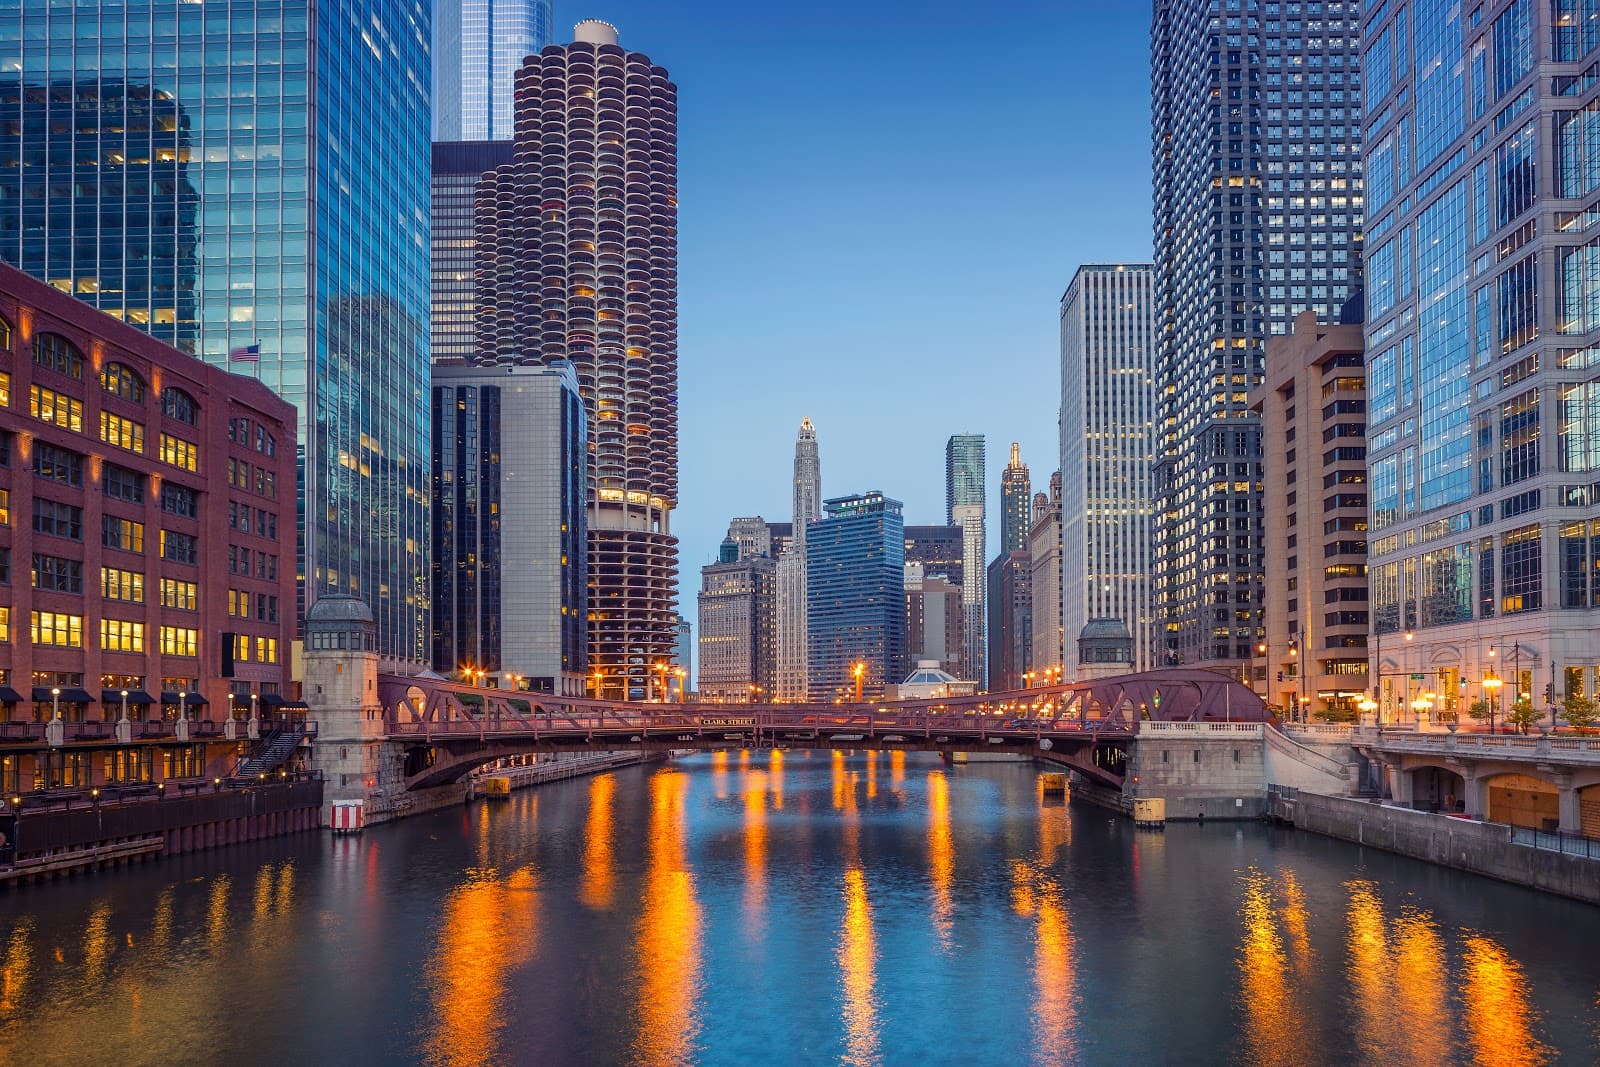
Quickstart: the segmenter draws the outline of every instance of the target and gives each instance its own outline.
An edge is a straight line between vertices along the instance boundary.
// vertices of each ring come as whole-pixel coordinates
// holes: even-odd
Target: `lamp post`
[[[59,700],[61,691],[59,687],[52,687],[51,691],[52,697],[52,717],[53,721],[60,721]]]
[[[663,661],[659,661],[655,664],[660,690],[659,702],[666,703],[666,678],[667,664]]]
[[[180,691],[179,712],[179,721],[186,721],[187,695],[187,690]]]
[[[864,676],[866,668],[865,662],[857,661],[852,668],[852,673],[854,680],[855,702],[859,704],[863,698],[863,692]]]
[[[681,704],[686,702],[686,696],[685,691],[687,670],[680,666],[675,668],[674,673],[678,681],[678,702]]]
[[[1498,691],[1503,683],[1501,679],[1491,669],[1490,673],[1486,675],[1482,682],[1482,688],[1490,692],[1492,699],[1489,703],[1490,733],[1495,733],[1495,718],[1498,705]]]
[[[124,722],[128,721],[128,704],[129,690],[123,688],[120,692],[121,704],[121,708],[120,721]]]
[[[1265,666],[1268,649],[1268,644],[1264,641],[1258,641],[1255,647],[1257,656],[1263,661],[1263,665]],[[1254,685],[1255,678],[1252,676],[1250,688],[1255,692]],[[1255,663],[1252,659],[1251,667],[1252,675],[1254,675],[1255,669]],[[1265,671],[1263,668],[1263,680],[1265,689]]]
[[[1300,636],[1304,631],[1298,631],[1296,635],[1291,637],[1288,652],[1289,657],[1295,661],[1295,670],[1299,678],[1301,691],[1297,705],[1298,721],[1304,721],[1305,706],[1308,702],[1305,692],[1304,665],[1300,660]]]

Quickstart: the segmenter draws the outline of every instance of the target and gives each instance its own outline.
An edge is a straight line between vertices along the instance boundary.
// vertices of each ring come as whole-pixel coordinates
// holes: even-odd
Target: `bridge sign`
[[[699,724],[703,727],[752,727],[756,725],[755,717],[738,717],[736,718],[699,718]]]

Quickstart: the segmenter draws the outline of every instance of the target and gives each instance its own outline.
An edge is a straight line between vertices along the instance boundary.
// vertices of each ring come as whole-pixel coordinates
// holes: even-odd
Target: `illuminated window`
[[[162,432],[159,443],[161,460],[172,465],[188,471],[198,471],[198,452],[197,445]]]
[[[0,489],[0,526],[10,526],[10,519],[9,489]]]
[[[278,664],[278,643],[276,638],[260,637],[256,639],[257,651],[257,662],[271,664]]]
[[[11,638],[10,631],[10,614],[11,610],[9,606],[0,606],[0,642],[9,642]]]
[[[10,373],[4,372],[0,372],[0,406],[9,407],[11,402],[11,388],[12,382]]]
[[[130,520],[105,515],[102,522],[103,546],[124,551],[143,553],[144,549],[144,524]]]
[[[140,572],[107,567],[102,567],[101,582],[103,599],[134,603],[144,603],[144,575]]]
[[[129,367],[120,363],[112,362],[106,364],[100,373],[100,381],[103,389],[107,392],[135,403],[143,403],[145,399],[145,386],[143,380]]]
[[[31,616],[31,639],[35,646],[82,648],[82,616],[53,612],[32,611]]]
[[[194,582],[162,577],[160,584],[161,606],[168,608],[187,611],[196,611],[197,599],[197,586]]]
[[[100,439],[108,444],[142,454],[144,446],[144,426],[136,421],[102,410],[100,421]]]
[[[141,653],[145,651],[145,624],[141,622],[103,618],[101,622],[101,649],[107,651],[134,652]]]
[[[162,655],[192,657],[197,656],[198,638],[198,631],[194,629],[168,626],[161,626],[160,631],[160,651]]]
[[[35,418],[75,432],[82,432],[82,405],[80,401],[41,386],[35,385],[30,387],[30,414]]]

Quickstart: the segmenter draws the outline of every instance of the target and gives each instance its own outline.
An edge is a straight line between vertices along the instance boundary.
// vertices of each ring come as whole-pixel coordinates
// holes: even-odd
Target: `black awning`
[[[259,696],[260,703],[264,706],[270,709],[279,707],[285,703],[285,698],[277,693],[266,693]]]
[[[201,694],[192,692],[187,694],[184,702],[185,706],[204,706],[209,703]],[[176,691],[162,691],[160,701],[164,704],[179,704],[181,694]]]
[[[154,704],[154,699],[146,692],[142,690],[128,690],[127,703],[131,706],[147,706]],[[102,689],[100,701],[107,706],[120,707],[122,701],[121,690]]]
[[[280,706],[280,710],[289,711],[309,711],[310,709],[308,704],[302,701],[296,700],[284,700]]]
[[[85,703],[96,702],[94,697],[85,690],[78,688],[61,688],[59,694],[59,701],[67,703]],[[32,699],[37,702],[51,703],[55,698],[51,687],[34,686],[32,690]]]
[[[0,686],[0,703],[13,704],[23,701],[22,695],[14,689],[7,686]]]

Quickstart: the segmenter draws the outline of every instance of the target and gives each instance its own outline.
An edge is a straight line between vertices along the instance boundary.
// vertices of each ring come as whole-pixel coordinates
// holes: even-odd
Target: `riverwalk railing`
[[[1542,850],[1600,860],[1600,839],[1559,831],[1540,830],[1526,827],[1511,827],[1511,839],[1513,843]]]
[[[1600,738],[1559,736],[1424,732],[1383,727],[1356,727],[1352,736],[1353,743],[1385,750],[1423,754],[1450,753],[1488,759],[1549,762],[1590,766],[1600,765]]]

